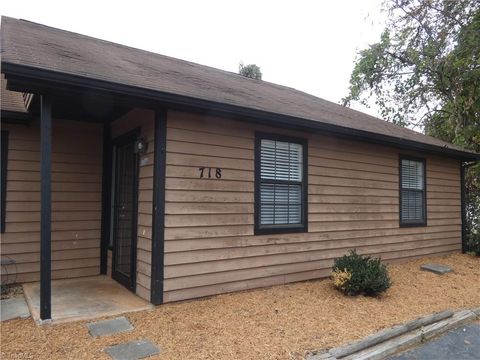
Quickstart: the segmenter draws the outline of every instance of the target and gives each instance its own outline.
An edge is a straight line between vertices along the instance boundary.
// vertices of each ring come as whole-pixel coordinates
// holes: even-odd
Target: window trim
[[[423,227],[427,226],[427,181],[426,160],[425,158],[412,156],[410,155],[400,154],[399,157],[399,227]],[[402,164],[402,160],[407,160],[419,162],[423,163],[423,183],[424,187],[423,192],[423,200],[424,204],[423,219],[422,221],[404,221],[402,218]]]
[[[254,234],[257,235],[291,233],[308,232],[308,143],[307,139],[277,134],[261,132],[255,132],[255,166],[254,217]],[[303,163],[301,188],[302,186],[302,203],[301,210],[302,224],[275,225],[261,225],[260,219],[261,213],[260,191],[261,187],[261,141],[262,139],[294,143],[302,145],[302,159]]]

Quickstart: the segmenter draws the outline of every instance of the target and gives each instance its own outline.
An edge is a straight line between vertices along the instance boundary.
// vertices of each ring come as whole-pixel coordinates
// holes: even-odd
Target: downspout
[[[466,196],[465,175],[466,169],[477,163],[475,162],[461,162],[460,165],[461,170],[460,174],[461,190],[461,209],[462,235],[461,233],[462,239],[462,253],[465,253],[467,249],[467,225],[466,202]]]

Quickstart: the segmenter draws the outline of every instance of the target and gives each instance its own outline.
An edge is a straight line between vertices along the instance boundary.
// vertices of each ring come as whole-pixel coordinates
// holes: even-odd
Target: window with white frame
[[[257,134],[256,150],[256,233],[282,232],[306,231],[306,206],[306,150],[306,142],[302,140],[270,135]]]
[[[400,226],[421,226],[426,225],[426,181],[425,176],[426,172],[424,160],[415,158],[402,156],[400,160]]]

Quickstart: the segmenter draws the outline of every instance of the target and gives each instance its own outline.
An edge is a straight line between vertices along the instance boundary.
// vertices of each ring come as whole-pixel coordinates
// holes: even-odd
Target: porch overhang
[[[25,123],[25,124],[31,121],[32,117],[29,113],[25,113],[13,111],[5,110],[1,110],[0,116],[2,120],[2,123]]]
[[[40,273],[39,296],[39,319],[47,322],[52,318],[51,235],[51,218],[52,196],[51,192],[52,146],[52,119],[62,119],[88,121],[103,123],[103,157],[101,231],[100,262],[100,274],[107,274],[107,250],[110,233],[110,217],[109,206],[111,199],[110,187],[112,154],[110,148],[112,143],[111,122],[134,108],[154,108],[156,113],[155,120],[155,161],[154,165],[155,181],[152,201],[153,205],[152,213],[154,223],[163,224],[164,210],[166,128],[166,112],[158,103],[101,89],[79,86],[68,86],[63,83],[57,83],[37,78],[29,78],[10,73],[7,68],[1,68],[5,75],[8,90],[29,93],[34,95],[29,107],[29,113],[15,119],[17,123],[21,121],[28,122],[34,119],[39,119],[41,148],[40,155],[40,167],[41,171],[40,188],[41,201],[40,212],[41,221],[40,228]],[[152,236],[151,287],[151,303],[160,305],[163,301],[163,228],[154,227]],[[103,111],[95,112],[98,108],[109,110]],[[2,111],[2,122],[6,120]],[[84,110],[93,104],[89,111]]]

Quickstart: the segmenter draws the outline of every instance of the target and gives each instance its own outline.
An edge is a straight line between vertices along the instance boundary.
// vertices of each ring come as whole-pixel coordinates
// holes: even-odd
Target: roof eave
[[[48,84],[57,86],[72,87],[77,89],[82,88],[102,92],[106,92],[146,99],[164,104],[205,110],[210,113],[227,114],[231,116],[237,116],[249,121],[279,125],[283,127],[294,128],[298,130],[317,131],[327,132],[338,136],[345,137],[407,149],[429,152],[460,159],[464,161],[480,161],[480,154],[444,147],[437,146],[391,136],[325,123],[318,121],[300,118],[248,108],[180,95],[162,92],[145,88],[59,72],[2,61],[1,67],[8,81],[11,77],[16,91],[34,92],[39,89],[26,88],[25,81],[29,82],[33,85],[39,85],[44,90],[48,90]],[[23,80],[19,86],[18,82],[19,78]]]
[[[32,118],[30,114],[25,112],[12,111],[7,109],[2,109],[0,113],[0,118],[2,123],[28,123]]]

